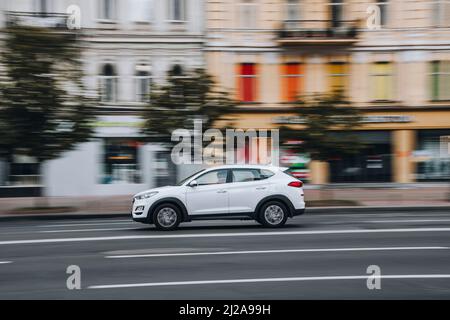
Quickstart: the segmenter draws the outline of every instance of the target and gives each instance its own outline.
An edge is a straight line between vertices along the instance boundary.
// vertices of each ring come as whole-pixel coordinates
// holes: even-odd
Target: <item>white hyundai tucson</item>
[[[133,197],[132,216],[135,221],[154,225],[161,230],[173,230],[182,222],[188,222],[194,220],[225,219],[253,219],[267,227],[282,227],[286,222],[287,218],[303,214],[305,210],[303,183],[288,173],[287,168],[257,165],[227,165],[202,170],[181,181],[178,185],[151,189],[138,193]]]

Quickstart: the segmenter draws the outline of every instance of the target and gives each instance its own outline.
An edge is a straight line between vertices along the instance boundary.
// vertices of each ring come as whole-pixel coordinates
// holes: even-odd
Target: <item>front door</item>
[[[186,194],[187,200],[187,207],[189,215],[228,214],[228,205],[229,199],[227,179],[228,170],[224,169],[206,172],[196,179],[198,185],[193,187],[189,187]]]

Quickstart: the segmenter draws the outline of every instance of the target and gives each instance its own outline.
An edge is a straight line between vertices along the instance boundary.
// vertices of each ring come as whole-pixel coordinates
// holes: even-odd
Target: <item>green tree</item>
[[[74,33],[65,31],[14,25],[2,30],[5,36],[0,61],[1,78],[0,85],[0,156],[11,164],[12,156],[21,154],[34,157],[40,165],[45,161],[59,157],[62,152],[73,149],[76,144],[87,140],[92,134],[93,111],[98,100],[84,88],[81,60],[81,46]]]
[[[152,85],[150,96],[150,100],[143,113],[143,117],[145,120],[143,131],[149,141],[161,143],[167,146],[170,146],[177,142],[171,142],[171,137],[173,130],[180,128],[191,130],[193,129],[194,120],[201,119],[203,124],[203,129],[211,128],[216,121],[229,119],[227,115],[235,111],[235,101],[229,97],[227,92],[218,88],[213,79],[204,69],[198,68],[182,73],[176,69],[169,71],[166,83],[159,85]]]
[[[326,162],[331,158],[336,157],[340,157],[358,154],[365,145],[358,139],[354,132],[361,125],[362,117],[361,111],[346,100],[343,94],[339,90],[329,94],[315,94],[299,98],[295,103],[292,111],[299,121],[301,127],[284,126],[280,128],[280,140],[285,142],[289,140],[294,140],[301,142],[288,147],[295,152],[308,154],[311,160]],[[326,186],[322,186],[323,191],[320,192],[320,201],[326,201],[334,199],[332,189],[327,190]]]
[[[302,143],[290,145],[290,149],[297,152],[307,153],[312,160],[325,161],[333,157],[357,154],[363,148],[363,144],[358,140],[353,131],[361,125],[362,113],[358,108],[352,106],[350,102],[346,100],[341,92],[337,91],[330,94],[316,94],[304,97],[295,102],[292,112],[298,119],[299,124],[294,127],[283,125],[280,129],[280,139],[285,142],[289,140],[300,140]]]

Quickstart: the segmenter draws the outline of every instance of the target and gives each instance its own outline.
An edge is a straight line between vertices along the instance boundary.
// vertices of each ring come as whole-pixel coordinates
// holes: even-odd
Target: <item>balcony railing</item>
[[[59,13],[50,13],[28,12],[23,12],[9,11],[5,12],[6,18],[6,22],[7,26],[26,26],[31,27],[54,28],[59,28],[57,29],[67,28],[67,23],[68,15]]]
[[[279,43],[285,45],[308,44],[335,44],[348,45],[357,41],[358,31],[357,21],[342,21],[320,20],[297,20],[293,21],[284,21],[283,25],[278,31],[278,35],[277,39]]]

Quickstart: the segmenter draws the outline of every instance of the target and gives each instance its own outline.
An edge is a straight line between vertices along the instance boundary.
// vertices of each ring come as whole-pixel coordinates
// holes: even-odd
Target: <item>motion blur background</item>
[[[409,201],[447,201],[446,190],[450,175],[450,1],[388,0],[384,1],[338,0],[7,0],[0,0],[0,29],[12,24],[57,28],[65,28],[68,7],[75,4],[81,9],[80,29],[75,31],[82,44],[84,81],[87,87],[98,92],[100,99],[97,107],[94,137],[58,158],[45,163],[42,170],[38,170],[35,158],[14,154],[12,162],[0,161],[0,198],[45,196],[70,203],[71,199],[94,199],[87,211],[104,204],[100,197],[108,197],[110,204],[117,198],[128,206],[127,196],[148,188],[173,183],[199,167],[191,165],[174,165],[170,160],[170,153],[158,144],[144,142],[139,129],[142,124],[140,114],[149,93],[151,83],[163,83],[168,71],[203,67],[240,103],[234,126],[238,128],[272,129],[291,122],[290,105],[296,95],[343,90],[350,101],[364,112],[364,125],[357,130],[358,137],[370,145],[355,156],[337,157],[325,162],[311,161],[306,153],[293,153],[284,145],[280,160],[282,165],[291,167],[313,192],[315,186],[326,185],[336,188],[352,188],[352,192],[338,196],[355,200],[374,200],[370,204],[402,199],[403,192],[395,192],[388,188],[408,187],[416,190]],[[380,25],[374,27],[371,18],[370,5],[377,5]],[[378,195],[372,191],[353,192],[364,185],[387,191]],[[9,208],[5,199],[4,208]]]

